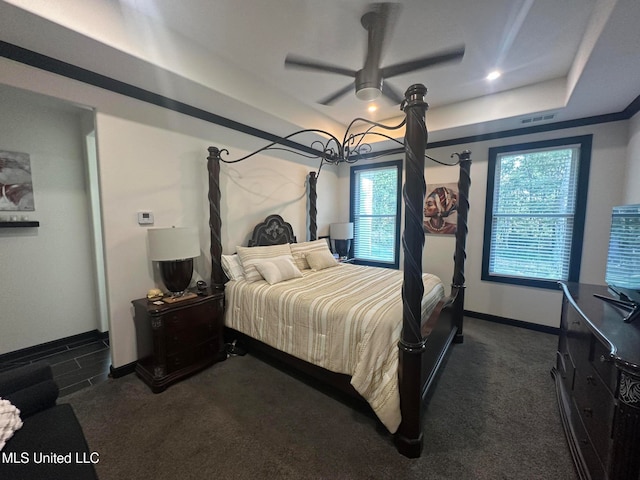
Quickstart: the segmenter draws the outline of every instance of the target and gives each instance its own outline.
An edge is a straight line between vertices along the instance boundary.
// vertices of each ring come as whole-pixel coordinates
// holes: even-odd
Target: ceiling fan
[[[380,64],[385,42],[389,38],[388,34],[394,22],[400,7],[399,3],[373,3],[361,18],[361,24],[368,32],[367,51],[363,68],[357,71],[290,54],[285,58],[285,67],[334,73],[355,78],[355,93],[358,98],[365,101],[371,101],[382,95],[386,96],[396,104],[400,104],[403,100],[403,95],[384,81],[388,78],[433,66],[462,60],[465,50],[464,45],[459,46],[433,54],[381,68]],[[322,105],[331,105],[348,93],[354,85],[350,84],[319,101]]]

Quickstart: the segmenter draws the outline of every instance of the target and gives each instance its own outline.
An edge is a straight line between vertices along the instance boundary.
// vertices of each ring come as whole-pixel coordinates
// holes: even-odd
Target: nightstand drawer
[[[212,319],[203,319],[191,325],[190,328],[185,328],[170,332],[167,332],[166,339],[166,343],[167,353],[170,354],[185,348],[186,345],[189,346],[202,342],[217,339],[220,335],[220,329],[216,320]]]
[[[218,353],[218,349],[217,338],[197,345],[191,348],[183,350],[173,354],[167,355],[167,373],[178,371],[199,361],[214,356]]]
[[[199,305],[187,309],[183,309],[177,310],[166,315],[166,331],[172,333],[185,330],[190,330],[194,328],[199,328],[198,326],[204,323],[209,323],[222,315],[222,309],[219,302],[211,302]]]

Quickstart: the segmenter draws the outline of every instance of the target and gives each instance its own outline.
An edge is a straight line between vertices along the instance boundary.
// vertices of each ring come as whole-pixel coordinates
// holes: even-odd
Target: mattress
[[[401,293],[403,271],[346,264],[318,271],[303,270],[303,277],[269,285],[266,281],[248,282],[244,280],[229,281],[226,285],[225,325],[296,357],[334,372],[350,375],[353,387],[370,405],[380,420],[391,433],[395,433],[401,421],[398,381],[398,348],[402,327],[402,302]],[[422,304],[422,318],[426,319],[444,297],[444,288],[440,278],[430,274],[422,274],[425,291]]]

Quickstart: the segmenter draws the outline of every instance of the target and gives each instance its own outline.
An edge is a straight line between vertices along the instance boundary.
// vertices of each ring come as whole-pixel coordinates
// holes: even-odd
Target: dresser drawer
[[[609,389],[613,396],[615,395],[618,382],[619,371],[610,358],[610,350],[608,346],[596,341],[594,346],[592,363],[594,368],[604,383]]]
[[[573,390],[574,384],[575,371],[575,367],[572,359],[570,355],[567,351],[556,351],[556,367],[560,374],[562,378],[564,384],[567,390],[569,391]]]
[[[575,366],[579,370],[590,367],[589,360],[592,354],[592,347],[595,339],[592,333],[589,329],[586,322],[572,307],[567,310],[567,334],[566,332],[567,349],[574,361]]]
[[[605,465],[601,462],[600,457],[596,453],[594,446],[583,422],[583,418],[575,414],[570,416],[571,429],[576,441],[575,445],[580,451],[580,455],[582,458],[581,466],[588,468],[588,473],[583,472],[586,476],[580,475],[580,478],[588,478],[591,480],[607,480],[606,469]],[[578,411],[575,404],[572,412]]]
[[[608,387],[601,379],[594,369],[591,368],[585,371],[577,370],[575,375],[574,392],[576,405],[592,444],[602,463],[607,464],[611,440],[613,417],[615,409],[615,400]]]

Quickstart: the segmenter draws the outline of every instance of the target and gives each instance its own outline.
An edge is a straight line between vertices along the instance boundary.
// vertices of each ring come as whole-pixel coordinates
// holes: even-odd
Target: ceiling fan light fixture
[[[378,99],[381,95],[381,90],[377,88],[373,87],[364,87],[356,91],[356,95],[360,100],[367,101],[372,101]]]

